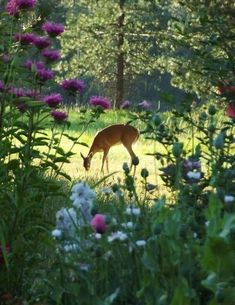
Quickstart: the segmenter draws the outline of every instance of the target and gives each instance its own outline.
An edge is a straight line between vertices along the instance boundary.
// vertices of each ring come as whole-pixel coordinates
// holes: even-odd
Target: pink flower
[[[44,100],[44,101],[49,107],[54,108],[58,107],[61,102],[62,102],[62,98],[60,94],[53,94],[45,96],[43,100]]]
[[[33,9],[37,2],[36,0],[9,0],[7,3],[6,7],[6,11],[7,11],[9,15],[11,15],[15,17],[19,17],[20,10],[24,10]]]
[[[227,105],[226,112],[227,116],[228,116],[233,119],[235,119],[235,102],[231,102],[231,103]]]
[[[41,53],[48,61],[56,61],[60,59],[60,51],[48,49],[44,49]]]
[[[85,89],[85,85],[83,81],[78,79],[68,79],[70,80],[65,80],[61,83],[61,87],[65,90],[67,90],[71,92],[81,92]]]
[[[101,234],[105,233],[106,229],[107,231],[107,226],[105,222],[105,217],[106,219],[105,215],[101,214],[97,214],[92,218],[91,222],[90,222],[93,229],[96,233],[100,233]]]
[[[46,32],[50,36],[55,37],[59,35],[64,32],[64,25],[62,24],[52,22],[48,21],[46,22],[42,25],[42,30]]]
[[[142,101],[142,102],[138,104],[138,106],[145,110],[147,110],[151,108],[152,106],[153,105],[149,102],[145,100]]]
[[[54,119],[56,122],[60,123],[66,120],[68,116],[68,114],[66,112],[54,110],[52,112],[51,110],[51,115]]]
[[[32,43],[34,41],[35,35],[32,33],[27,33],[23,34],[17,34],[14,36],[14,40],[17,41],[18,41],[22,44],[26,45]]]
[[[93,106],[100,106],[105,109],[110,109],[111,107],[110,101],[106,98],[101,96],[92,96],[89,101],[89,104]]]
[[[38,49],[43,49],[49,47],[51,43],[49,39],[47,38],[49,37],[45,37],[35,36],[32,42]]]
[[[121,109],[125,109],[130,108],[131,104],[131,102],[127,100],[123,102],[122,103],[120,107]]]

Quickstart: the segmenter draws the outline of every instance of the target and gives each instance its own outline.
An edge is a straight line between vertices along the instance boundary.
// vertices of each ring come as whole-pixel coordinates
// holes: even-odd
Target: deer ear
[[[83,159],[85,159],[85,158],[81,152],[80,154]]]

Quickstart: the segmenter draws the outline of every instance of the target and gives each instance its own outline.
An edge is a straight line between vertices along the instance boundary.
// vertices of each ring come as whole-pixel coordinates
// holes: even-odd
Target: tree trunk
[[[124,70],[125,66],[124,61],[124,53],[122,49],[124,42],[124,28],[123,30],[124,24],[125,14],[123,9],[124,7],[125,0],[119,0],[119,6],[121,11],[121,15],[118,18],[118,32],[117,45],[118,49],[117,62],[116,86],[116,108],[120,108],[120,106],[123,100],[124,94]]]

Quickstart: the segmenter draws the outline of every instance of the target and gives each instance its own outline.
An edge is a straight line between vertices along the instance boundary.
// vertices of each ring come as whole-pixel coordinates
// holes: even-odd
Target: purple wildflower
[[[25,92],[25,96],[30,97],[34,99],[39,100],[40,98],[40,93],[35,90],[27,89]]]
[[[138,106],[145,110],[147,110],[151,108],[152,106],[153,105],[149,102],[145,100],[142,101],[142,102],[138,104]]]
[[[106,98],[101,96],[92,96],[89,101],[89,104],[93,106],[100,106],[105,109],[110,109],[111,107],[110,101]]]
[[[30,70],[34,69],[33,68],[37,70],[40,69],[44,69],[45,67],[44,63],[41,61],[36,61],[28,59],[25,63],[24,66],[25,67]]]
[[[48,49],[44,49],[41,53],[48,61],[56,61],[60,59],[60,51]]]
[[[2,80],[0,80],[0,91],[4,91],[4,84]]]
[[[42,30],[46,32],[47,32],[48,35],[52,37],[55,37],[59,35],[64,32],[64,25],[59,23],[56,23],[48,21],[46,22],[42,25]]]
[[[27,33],[23,34],[17,34],[14,36],[14,40],[17,41],[19,41],[21,44],[26,45],[32,43],[34,41],[35,35],[32,33]]]
[[[16,103],[16,107],[21,113],[25,113],[27,110],[27,105],[23,102],[17,101]]]
[[[37,2],[37,0],[16,0],[17,4],[20,10],[21,9],[30,9],[34,8]]]
[[[43,82],[51,79],[54,77],[54,73],[53,71],[48,69],[43,68],[41,69],[37,69],[36,75],[39,80]]]
[[[47,38],[49,37],[45,37],[35,36],[32,43],[39,49],[43,49],[49,47],[51,43],[49,39]]]
[[[9,0],[7,3],[6,7],[6,11],[7,11],[9,15],[11,15],[18,18],[20,10],[22,10],[33,9],[36,4],[37,1],[35,0]]]
[[[11,87],[9,90],[10,93],[16,97],[21,97],[26,96],[26,90],[22,88]]]
[[[131,104],[131,102],[127,100],[123,102],[122,103],[120,107],[121,109],[125,109],[130,108]]]
[[[67,119],[68,115],[66,112],[54,110],[52,112],[51,110],[51,115],[54,119],[55,121],[60,123],[61,122],[65,121]]]
[[[65,90],[67,90],[71,92],[81,92],[85,89],[85,85],[83,81],[78,79],[72,79],[68,80],[64,80],[61,84],[61,87]]]
[[[62,98],[60,94],[52,94],[45,96],[43,100],[44,100],[44,101],[49,107],[54,108],[58,107],[58,105],[62,102]]]

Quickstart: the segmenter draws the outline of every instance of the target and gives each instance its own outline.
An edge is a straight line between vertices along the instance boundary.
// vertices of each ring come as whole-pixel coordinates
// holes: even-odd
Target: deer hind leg
[[[101,172],[103,172],[103,169],[105,161],[106,161],[106,167],[108,172],[109,172],[108,163],[108,155],[109,149],[105,149],[103,153],[102,164],[101,168]]]

